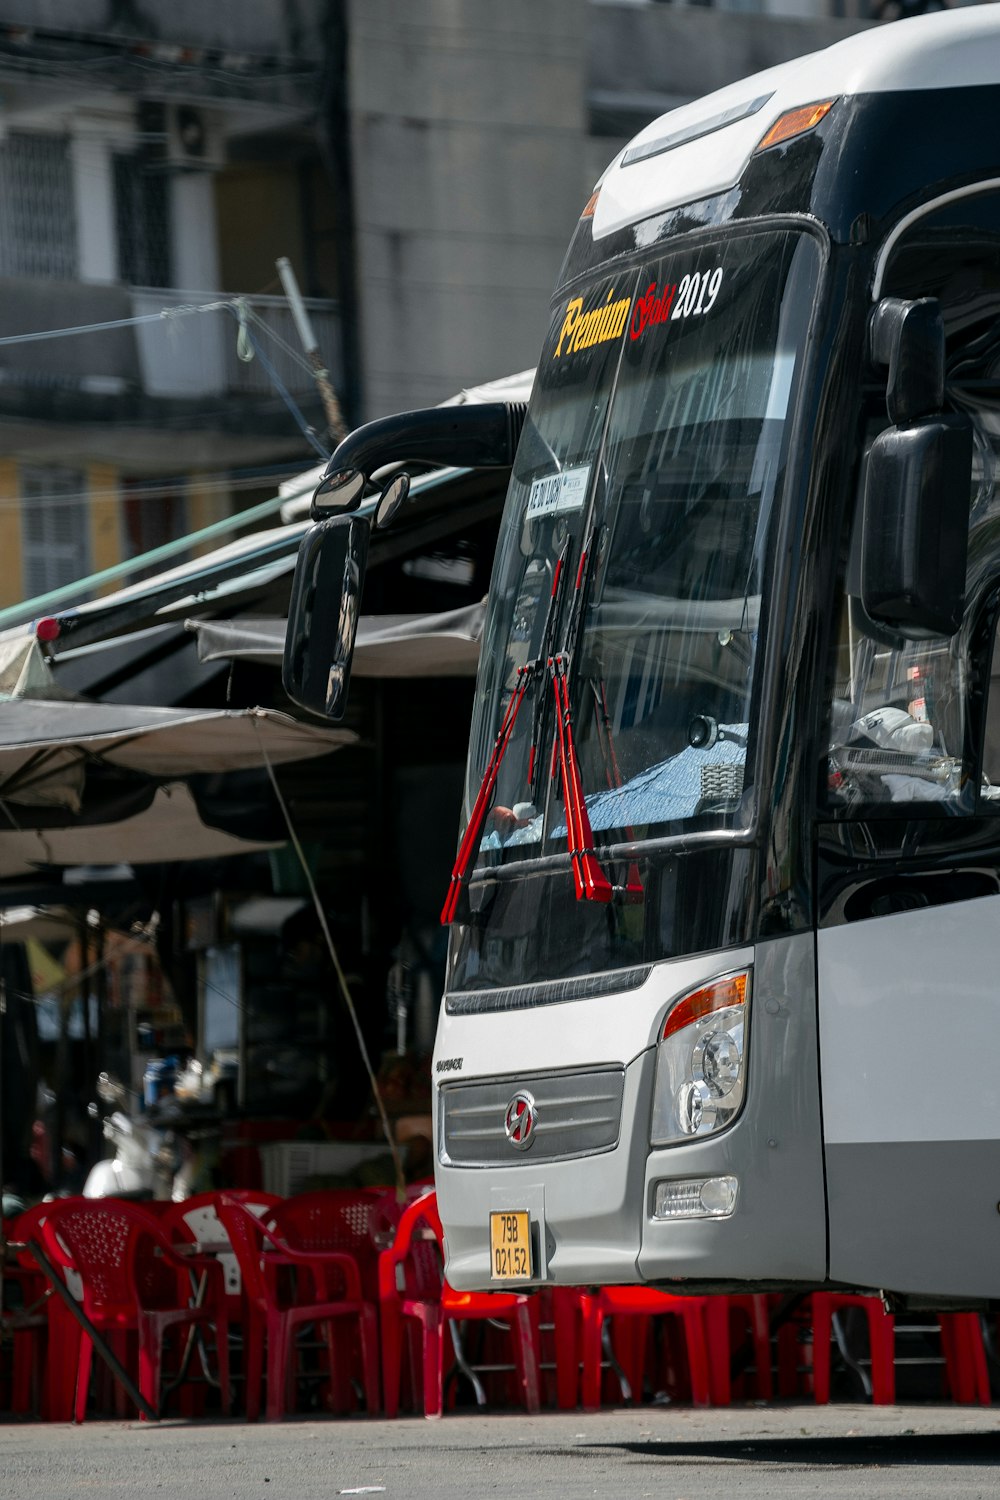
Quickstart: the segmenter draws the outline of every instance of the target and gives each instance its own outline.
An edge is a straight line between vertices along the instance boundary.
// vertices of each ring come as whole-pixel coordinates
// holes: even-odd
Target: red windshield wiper
[[[450,925],[455,919],[461,891],[468,877],[490,809],[500,767],[508,746],[520,708],[530,683],[540,679],[546,663],[557,613],[566,556],[571,539],[567,538],[554,567],[552,584],[538,657],[518,669],[516,685],[496,738],[492,754],[481,783],[469,822],[461,840],[440,919],[442,925]],[[541,722],[540,703],[542,695],[537,693],[528,772],[529,789],[534,783],[536,747]]]
[[[593,848],[593,836],[582,788],[575,748],[569,690],[568,659],[565,653],[559,653],[549,663],[555,693],[559,762],[563,786],[568,846],[578,900],[609,902],[613,899],[614,891],[601,868]]]
[[[454,920],[460,893],[468,872],[474,851],[478,847],[495,788],[499,770],[533,671],[533,663],[518,669],[518,680],[497,735],[492,754],[483,777],[470,819],[460,844],[440,920],[443,925],[449,925]]]
[[[572,604],[568,618],[564,650],[550,659],[549,666],[555,697],[558,755],[563,787],[568,846],[577,899],[608,903],[614,898],[614,890],[604,873],[593,849],[593,836],[581,782],[573,731],[570,692],[571,661],[586,601],[598,533],[595,527],[590,534],[579,561]]]

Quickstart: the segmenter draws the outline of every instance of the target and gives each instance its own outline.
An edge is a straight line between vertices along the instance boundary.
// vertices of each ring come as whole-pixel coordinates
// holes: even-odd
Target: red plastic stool
[[[817,1404],[829,1404],[830,1384],[832,1320],[835,1313],[850,1307],[862,1309],[867,1317],[869,1337],[872,1402],[876,1405],[895,1404],[895,1319],[886,1313],[880,1299],[873,1295],[816,1292],[812,1296],[814,1398]]]
[[[706,1323],[710,1360],[710,1379],[713,1405],[728,1406],[732,1398],[732,1358],[734,1349],[740,1349],[750,1340],[753,1350],[754,1388],[756,1399],[770,1401],[773,1396],[772,1360],[768,1300],[765,1295],[718,1295],[707,1298]]]

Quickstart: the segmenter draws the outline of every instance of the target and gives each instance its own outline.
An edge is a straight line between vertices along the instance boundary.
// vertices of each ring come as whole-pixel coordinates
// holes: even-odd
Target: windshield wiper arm
[[[494,744],[493,750],[481,783],[469,822],[463,835],[453,869],[445,902],[441,915],[441,925],[448,925],[454,921],[461,889],[467,877],[474,852],[480,841],[494,791],[500,766],[504,756],[535,665],[529,664],[518,669],[518,681],[508,705]]]
[[[588,900],[608,903],[614,898],[614,890],[601,868],[593,848],[593,836],[582,788],[573,735],[569,687],[569,657],[564,653],[558,653],[549,664],[555,695],[559,761],[563,786],[568,846],[575,884],[577,900]]]
[[[577,571],[573,600],[568,619],[564,649],[549,660],[549,668],[555,696],[558,756],[563,787],[568,846],[577,899],[607,903],[613,900],[615,892],[603,871],[593,848],[593,835],[582,787],[573,732],[570,693],[571,664],[590,580],[598,531],[594,526],[582,552]]]
[[[540,681],[547,662],[559,604],[565,561],[572,538],[567,537],[554,568],[552,585],[538,655],[517,670],[517,682],[498,732],[491,757],[483,776],[470,819],[461,840],[440,919],[442,925],[450,925],[455,919],[462,889],[468,879],[475,851],[479,846],[495,789],[500,767],[509,743],[519,711],[530,683]],[[543,695],[537,692],[528,771],[529,793],[533,788],[536,769],[536,747],[542,720],[541,704]]]

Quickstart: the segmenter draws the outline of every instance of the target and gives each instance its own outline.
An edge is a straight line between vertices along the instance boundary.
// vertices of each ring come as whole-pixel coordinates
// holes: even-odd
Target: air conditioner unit
[[[195,171],[215,170],[225,164],[225,143],[221,119],[218,113],[197,105],[183,104],[169,104],[166,111],[166,155],[169,165],[176,170]]]

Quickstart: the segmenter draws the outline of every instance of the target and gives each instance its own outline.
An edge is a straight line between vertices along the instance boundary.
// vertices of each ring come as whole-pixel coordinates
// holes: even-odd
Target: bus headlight
[[[747,969],[705,985],[677,1000],[667,1014],[657,1054],[650,1143],[664,1145],[704,1136],[724,1128],[734,1119],[744,1100],[746,1067],[745,1040],[751,971]]]

